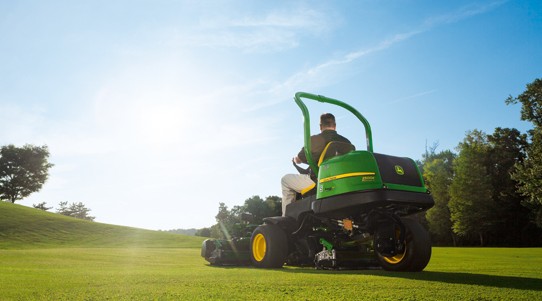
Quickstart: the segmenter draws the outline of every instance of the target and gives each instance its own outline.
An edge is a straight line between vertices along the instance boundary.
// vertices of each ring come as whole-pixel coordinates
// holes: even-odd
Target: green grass
[[[56,248],[63,247],[155,247],[160,248],[181,247],[200,248],[202,238],[181,235],[165,232],[160,232],[112,225],[82,220],[19,205],[0,201],[0,249]]]
[[[530,248],[521,249],[515,248],[433,248],[433,256],[426,270],[420,273],[393,273],[380,270],[338,271],[321,271],[308,268],[287,267],[274,270],[263,270],[250,267],[211,267],[199,256],[199,237],[167,243],[163,233],[142,231],[148,238],[132,240],[124,238],[122,244],[116,243],[114,237],[92,240],[78,239],[73,236],[68,244],[65,239],[57,239],[53,236],[41,245],[24,246],[20,241],[25,241],[24,234],[19,231],[17,243],[8,243],[9,248],[0,249],[0,300],[345,300],[542,300],[542,249]],[[106,235],[116,235],[138,230],[124,227],[122,231],[113,229]],[[5,233],[6,222],[0,222],[0,233]],[[1,206],[0,211],[5,210],[6,206]],[[155,234],[159,237],[151,238]]]
[[[286,268],[275,270],[262,270],[249,267],[209,267],[199,255],[199,250],[191,248],[178,249],[170,248],[106,248],[65,248],[57,249],[0,250],[0,299],[5,300],[244,300],[389,300],[536,300],[542,299],[541,251],[537,249],[467,249],[435,248],[433,259],[424,273],[392,273],[379,270],[349,271],[322,271],[306,268]]]

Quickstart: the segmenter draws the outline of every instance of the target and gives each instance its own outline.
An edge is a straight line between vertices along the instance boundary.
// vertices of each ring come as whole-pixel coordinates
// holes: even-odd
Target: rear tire
[[[429,234],[417,221],[407,218],[402,218],[401,221],[402,221],[406,231],[404,247],[402,253],[389,257],[382,255],[377,252],[377,258],[383,268],[389,271],[397,271],[418,272],[423,270],[429,262],[431,255],[431,242]]]
[[[286,261],[288,252],[288,243],[286,234],[279,226],[271,224],[265,224],[257,227],[254,231],[251,238],[251,258],[254,265],[259,268],[279,268],[283,266]]]

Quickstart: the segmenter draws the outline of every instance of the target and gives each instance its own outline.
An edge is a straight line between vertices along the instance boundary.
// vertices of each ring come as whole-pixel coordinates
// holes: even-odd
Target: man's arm
[[[311,136],[311,150],[313,158],[313,160],[318,160],[319,155],[323,150],[325,146],[325,139],[320,135],[313,135],[315,136]],[[308,164],[308,161],[305,154],[305,149],[303,146],[302,148],[296,157],[294,157],[294,161],[298,164],[303,163]]]

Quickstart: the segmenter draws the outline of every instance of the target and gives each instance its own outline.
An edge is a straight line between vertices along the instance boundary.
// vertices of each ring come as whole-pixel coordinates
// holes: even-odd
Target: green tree
[[[222,238],[229,239],[233,237],[241,237],[250,236],[251,233],[255,226],[261,224],[265,217],[276,216],[281,216],[281,198],[277,196],[269,196],[264,200],[258,196],[253,196],[250,198],[245,200],[244,204],[240,206],[235,206],[230,209],[223,203],[219,203],[219,207],[217,215],[215,217],[217,224],[216,224],[210,228],[210,236],[216,238]]]
[[[6,200],[13,203],[26,197],[32,193],[40,190],[48,177],[48,171],[53,165],[48,162],[49,152],[47,146],[41,146],[25,145],[22,147],[16,147],[13,145],[7,145],[0,148],[0,200]]]
[[[447,244],[452,243],[456,246],[456,237],[452,230],[452,224],[450,211],[448,206],[450,199],[450,186],[453,180],[453,163],[456,156],[452,151],[448,150],[435,154],[433,150],[430,155],[426,155],[423,166],[425,181],[435,201],[435,206],[426,212],[426,217],[434,242]]]
[[[528,144],[526,135],[521,133],[516,129],[502,128],[498,127],[493,134],[488,136],[488,140],[490,147],[488,159],[487,169],[492,182],[493,192],[493,200],[496,205],[495,211],[498,216],[499,223],[493,231],[496,235],[495,240],[501,243],[519,245],[523,242],[521,234],[529,225],[529,210],[522,205],[524,198],[517,190],[518,182],[511,177],[516,165],[522,163],[526,156],[525,151]]]
[[[33,203],[33,207],[37,209],[44,210],[42,211],[47,211],[53,208],[54,207],[48,207],[46,206],[46,202],[40,202],[42,203],[34,204]]]
[[[514,104],[521,103],[521,119],[532,123],[534,127],[529,133],[531,142],[527,148],[525,161],[517,164],[514,172],[511,177],[519,183],[518,191],[526,197],[524,205],[532,210],[535,224],[542,228],[542,177],[540,176],[542,173],[542,79],[535,79],[533,82],[526,85],[526,90],[516,97],[510,96],[506,99],[506,104]]]
[[[205,228],[197,229],[194,235],[196,236],[205,237],[211,237],[211,228],[207,228],[207,227]]]
[[[240,209],[251,216],[247,220],[252,224],[262,224],[265,217],[276,216],[282,215],[281,198],[277,196],[269,196],[264,200],[258,196],[253,196],[245,201],[244,204]]]
[[[221,238],[222,236],[222,232],[218,223],[210,227],[210,237],[213,238]]]
[[[463,142],[459,144],[458,149],[459,153],[454,162],[454,172],[455,176],[450,187],[450,200],[448,205],[450,210],[452,223],[452,228],[455,233],[461,236],[467,236],[475,233],[479,236],[480,245],[484,246],[487,233],[491,230],[497,220],[494,214],[495,207],[492,198],[492,190],[491,179],[488,177],[487,164],[486,160],[489,149],[486,133],[476,130],[471,132],[468,132]]]
[[[240,217],[240,211],[239,206],[234,206],[230,211],[225,204],[221,202],[219,205],[219,209],[217,214],[215,218],[217,222],[216,227],[211,229],[212,231],[213,237],[216,237],[224,239],[230,239],[233,237],[238,237],[245,236],[243,222]]]
[[[531,142],[527,150],[527,157],[523,162],[516,165],[516,169],[512,175],[513,179],[519,182],[518,191],[527,198],[526,199],[523,204],[533,212],[533,221],[542,229],[542,147],[542,128],[536,128],[530,132]]]
[[[60,202],[59,204],[59,208],[57,211],[57,213],[67,216],[85,220],[94,221],[95,217],[89,215],[90,209],[88,208],[82,203],[81,202],[68,204],[68,202]]]
[[[542,79],[536,79],[531,83],[526,85],[526,90],[521,94],[516,97],[510,96],[505,100],[506,104],[517,104],[518,102],[522,104],[521,113],[521,120],[532,122],[535,127],[540,128],[542,127]]]
[[[277,196],[270,196],[266,197],[265,202],[269,208],[270,212],[268,216],[281,216],[282,214],[282,198]]]

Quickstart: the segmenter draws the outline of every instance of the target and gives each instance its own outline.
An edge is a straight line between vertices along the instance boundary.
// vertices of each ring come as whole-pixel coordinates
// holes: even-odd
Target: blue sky
[[[0,113],[0,145],[48,145],[54,165],[43,189],[18,203],[29,206],[43,201],[56,207],[60,201],[83,202],[99,222],[153,229],[196,228],[213,225],[220,201],[231,207],[254,195],[279,195],[282,174],[295,172],[289,160],[302,146],[302,116],[292,99],[295,92],[304,91],[340,99],[356,107],[371,122],[375,152],[420,159],[426,145],[440,144],[437,150],[454,149],[469,130],[479,129],[491,134],[496,127],[514,127],[524,132],[532,127],[519,119],[520,106],[506,106],[504,100],[525,90],[525,85],[542,76],[542,1],[422,1],[408,0],[386,1],[96,1],[0,1]],[[323,111],[337,115],[339,132],[351,139],[359,149],[365,147],[362,126],[341,109],[307,102],[314,121]]]

